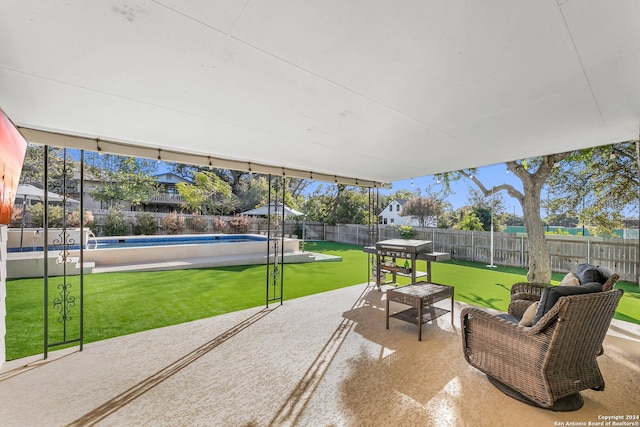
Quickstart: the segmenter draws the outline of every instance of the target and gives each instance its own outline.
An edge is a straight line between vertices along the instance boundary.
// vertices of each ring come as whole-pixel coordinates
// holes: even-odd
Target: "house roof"
[[[163,172],[165,173],[160,173],[154,175],[161,184],[175,184],[181,182],[190,183],[194,182],[190,180],[171,172]]]
[[[429,2],[372,0],[365,3],[336,1],[206,2],[111,0],[97,2],[24,0],[4,6],[0,21],[3,48],[0,57],[0,104],[31,142],[113,152],[245,170],[368,185],[587,147],[637,139],[640,115],[640,2],[633,0],[544,0],[528,2],[501,0]]]

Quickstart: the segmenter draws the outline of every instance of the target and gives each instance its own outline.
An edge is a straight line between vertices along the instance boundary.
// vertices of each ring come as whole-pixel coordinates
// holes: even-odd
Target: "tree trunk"
[[[529,268],[527,278],[528,282],[550,283],[551,277],[551,269],[550,256],[546,240],[542,219],[540,213],[540,191],[526,188],[528,186],[535,186],[534,183],[525,183],[525,188],[523,204],[523,209],[527,234],[529,261]]]

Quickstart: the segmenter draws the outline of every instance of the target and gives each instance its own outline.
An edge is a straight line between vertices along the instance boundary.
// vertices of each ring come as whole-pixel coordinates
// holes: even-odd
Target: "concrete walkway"
[[[637,400],[640,383],[640,327],[615,320],[605,343],[605,354],[598,359],[607,384],[604,392],[584,391],[585,407],[573,413],[556,413],[527,406],[502,394],[487,381],[486,377],[463,361],[459,322],[460,303],[456,303],[455,325],[447,315],[423,328],[423,342],[418,342],[416,326],[392,318],[389,331],[385,329],[384,294],[367,285],[359,285],[285,302],[282,306],[256,308],[89,344],[80,353],[75,349],[53,352],[47,361],[34,357],[7,362],[0,371],[0,425],[5,426],[287,426],[552,426],[571,421],[594,422],[607,415],[637,415],[640,411]],[[440,302],[447,308],[449,300]]]

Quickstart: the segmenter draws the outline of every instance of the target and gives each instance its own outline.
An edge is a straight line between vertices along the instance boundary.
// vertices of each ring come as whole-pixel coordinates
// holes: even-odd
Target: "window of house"
[[[390,220],[391,225],[392,223],[393,225],[395,221],[392,217]]]
[[[390,209],[388,210],[393,211],[393,205],[390,205],[389,207]]]
[[[383,223],[384,224],[386,225],[387,223],[387,218],[384,218]]]
[[[400,205],[396,205],[396,211],[400,211]]]

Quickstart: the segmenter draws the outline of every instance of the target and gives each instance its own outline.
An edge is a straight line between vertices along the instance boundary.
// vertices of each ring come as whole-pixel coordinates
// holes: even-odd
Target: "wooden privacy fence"
[[[219,220],[231,221],[234,216],[206,215],[196,215],[180,213],[176,215],[180,218],[182,226],[176,233],[179,234],[215,233],[221,231],[214,228],[214,221]],[[285,227],[284,232],[287,236],[296,236],[302,239],[302,231],[304,227],[305,238],[308,240],[325,240],[325,224],[321,222],[306,221],[301,218],[287,218],[284,223]],[[157,228],[157,234],[164,234],[163,219],[169,215],[168,213],[133,211],[123,211],[129,229],[128,233],[132,235],[134,226],[137,217],[144,214],[154,218]],[[264,217],[248,217],[249,223],[246,232],[260,234],[264,234],[267,229],[267,219]],[[105,236],[102,231],[109,212],[108,210],[93,210],[92,213],[98,225],[96,229],[91,229],[95,234],[101,236]],[[199,223],[200,227],[194,228],[195,221]],[[234,232],[234,230],[227,230],[227,232]]]
[[[559,272],[575,271],[576,265],[587,262],[596,265],[606,267],[618,273],[623,280],[638,282],[638,240],[634,239],[607,238],[555,235],[547,235],[547,243],[550,253],[552,270]],[[489,264],[491,260],[491,232],[414,227],[417,233],[415,239],[432,241],[434,251],[449,252],[453,259],[479,262]],[[493,232],[493,264],[528,268],[529,256],[527,248],[528,243],[526,234]],[[330,226],[326,225],[325,230],[325,240],[364,246],[371,244],[369,236],[369,227],[365,225],[342,225]],[[378,230],[378,241],[399,237],[396,227],[379,225]]]

